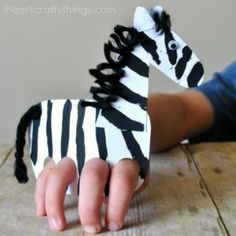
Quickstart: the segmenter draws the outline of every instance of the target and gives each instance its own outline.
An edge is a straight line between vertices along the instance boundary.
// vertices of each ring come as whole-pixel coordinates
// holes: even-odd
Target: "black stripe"
[[[33,123],[32,139],[31,154],[31,159],[34,165],[36,164],[38,155],[38,132],[40,123],[40,119],[36,119],[32,121]]]
[[[85,146],[84,137],[83,124],[85,112],[86,107],[81,106],[81,100],[78,104],[78,117],[77,121],[76,136],[77,155],[77,160],[79,173],[81,173],[84,164],[85,158]]]
[[[169,42],[173,40],[175,40],[171,32],[170,31],[166,31],[165,34],[165,44],[167,52],[168,57],[171,64],[174,65],[176,64],[177,58],[177,51],[175,50],[171,50],[169,47]]]
[[[198,83],[202,77],[204,73],[204,69],[202,64],[199,62],[197,62],[192,69],[189,75],[188,76],[187,80],[189,88],[190,87],[194,87],[198,85]]]
[[[107,180],[104,191],[105,196],[108,196],[109,194],[109,190],[111,175],[111,167],[108,163],[109,168],[109,172]]]
[[[118,96],[119,96],[131,103],[135,104],[139,104],[139,105],[143,110],[147,110],[147,98],[142,96],[139,94],[134,92],[124,85],[125,84],[119,83],[119,85]]]
[[[145,77],[149,77],[149,67],[140,59],[133,54],[131,52],[127,57],[127,65],[130,69],[134,71],[140,75]]]
[[[76,145],[77,149],[76,152],[78,168],[79,174],[81,174],[83,166],[84,166],[85,158],[85,146],[84,137],[83,124],[85,112],[86,107],[84,107],[81,105],[82,101],[81,100],[78,104],[77,111],[78,109],[78,115],[76,133]],[[77,192],[79,196],[80,177],[78,181]]]
[[[109,108],[111,109],[103,109],[102,111],[102,115],[110,122],[119,129],[124,130],[142,131],[144,130],[144,126],[142,123],[132,120],[119,111],[114,108]]]
[[[64,107],[63,111],[62,124],[61,144],[61,157],[63,157],[67,156],[68,148],[69,139],[70,131],[70,118],[72,106],[71,101],[68,99],[65,104]]]
[[[52,116],[51,118],[52,114],[52,102],[49,100],[48,99],[47,106],[47,120],[46,127],[47,139],[48,147],[49,157],[52,157],[53,152],[52,137],[52,131],[51,122]]]
[[[96,122],[99,114],[100,109],[98,107],[94,109],[96,109]]]
[[[148,172],[149,168],[149,160],[144,156],[140,147],[138,143],[135,139],[132,133],[133,132],[127,131],[122,131],[122,134],[125,140],[127,146],[129,150],[130,151],[133,158],[134,159],[138,162],[140,169],[140,173],[139,173],[141,178],[144,179],[146,176]]]
[[[182,51],[183,55],[179,60],[175,68],[175,71],[177,79],[180,79],[182,76],[184,72],[188,62],[191,58],[192,54],[192,50],[187,46],[185,46]]]
[[[99,153],[99,157],[104,160],[106,160],[108,154],[107,153],[106,139],[105,132],[104,128],[98,127],[96,129],[96,138],[98,146]]]
[[[153,59],[159,66],[160,62],[159,56],[157,52],[157,47],[158,49],[156,42],[148,36],[143,32],[140,32],[139,34],[141,38],[142,39],[140,43],[145,50],[145,51],[149,52],[152,56]]]

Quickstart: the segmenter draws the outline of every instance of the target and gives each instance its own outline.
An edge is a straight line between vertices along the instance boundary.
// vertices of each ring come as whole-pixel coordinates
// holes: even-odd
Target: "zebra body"
[[[41,107],[41,113],[40,118],[32,121],[29,130],[29,137],[30,153],[33,169],[37,179],[44,166],[45,160],[50,157],[57,163],[64,157],[69,157],[74,161],[79,173],[82,169],[84,163],[93,158],[101,158],[107,161],[109,164],[114,165],[122,158],[136,159],[140,165],[146,166],[141,175],[144,179],[148,166],[149,147],[150,131],[150,123],[148,118],[147,128],[145,132],[121,130],[116,127],[107,121],[106,127],[96,127],[96,122],[100,109],[89,106],[83,107],[80,100],[76,99],[59,99],[57,100],[50,100],[44,101],[37,105]],[[68,193],[77,193],[77,185],[75,181],[70,187]],[[133,141],[137,143],[131,147],[129,143]],[[137,157],[133,157],[135,152],[141,153]],[[140,184],[142,184],[142,178],[140,177]]]
[[[18,127],[16,147],[16,176],[20,182],[27,182],[26,168],[22,160],[23,153],[22,146],[24,142],[22,133],[29,126],[29,133],[30,153],[34,171],[37,178],[44,167],[45,158],[50,157],[57,163],[64,157],[72,158],[80,174],[85,162],[93,158],[102,158],[112,165],[125,158],[133,159],[137,161],[140,167],[140,176],[139,187],[148,173],[149,165],[149,156],[150,134],[151,130],[149,117],[147,113],[147,103],[149,80],[149,68],[151,64],[165,74],[176,83],[186,87],[196,86],[203,80],[203,68],[197,57],[181,38],[170,29],[170,22],[169,15],[160,7],[155,7],[148,11],[142,7],[137,7],[132,28],[118,26],[114,28],[115,33],[111,34],[111,41],[103,47],[108,63],[99,64],[96,69],[90,70],[90,74],[95,77],[95,82],[101,87],[90,87],[94,99],[64,99],[43,101],[30,109],[22,118]],[[74,184],[68,192],[77,192],[77,179]]]

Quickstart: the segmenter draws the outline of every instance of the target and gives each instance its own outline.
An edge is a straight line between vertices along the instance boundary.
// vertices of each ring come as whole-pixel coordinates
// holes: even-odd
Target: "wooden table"
[[[133,200],[126,218],[125,228],[119,232],[111,233],[104,230],[100,235],[169,235],[202,235],[236,235],[236,143],[210,143],[188,146],[179,146],[159,154],[155,154],[151,156],[151,177],[149,187]],[[68,228],[62,233],[53,233],[48,230],[47,221],[45,218],[38,218],[34,216],[34,194],[35,180],[32,176],[27,184],[23,185],[18,184],[13,176],[13,156],[14,152],[11,145],[0,145],[0,236],[10,235],[32,236],[39,235],[84,235],[78,222],[77,204],[76,199],[71,197],[66,199],[65,205],[68,222]],[[26,153],[25,159],[27,159],[29,165],[29,158]],[[32,175],[32,169],[28,167],[30,174]]]

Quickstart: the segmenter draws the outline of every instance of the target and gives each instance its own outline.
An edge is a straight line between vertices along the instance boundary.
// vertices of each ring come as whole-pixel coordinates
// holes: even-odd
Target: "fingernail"
[[[58,220],[55,218],[50,218],[49,221],[49,226],[51,230],[58,230],[60,226]]]
[[[121,227],[121,225],[114,221],[110,221],[108,224],[108,229],[111,231],[116,231],[120,229]]]
[[[83,228],[84,231],[88,233],[94,234],[98,233],[101,229],[100,228],[102,227],[99,226],[87,225],[86,224]]]

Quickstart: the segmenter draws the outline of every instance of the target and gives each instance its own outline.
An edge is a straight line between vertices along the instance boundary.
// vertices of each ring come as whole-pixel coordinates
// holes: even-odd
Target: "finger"
[[[46,190],[45,201],[46,209],[47,217],[48,215],[49,227],[50,229],[56,231],[63,230],[66,226],[66,222],[64,210],[64,202],[66,190],[69,184],[73,181],[76,176],[76,168],[74,163],[72,159],[68,158],[63,158],[51,171],[49,176],[48,179]]]
[[[90,233],[96,233],[100,232],[102,228],[101,223],[101,208],[103,200],[103,195],[105,186],[109,173],[109,169],[108,165],[104,160],[100,159],[92,159],[84,165],[80,179],[79,212],[80,216],[81,224],[85,232]]]
[[[131,160],[127,159],[119,162],[115,165],[113,169],[111,174],[110,185],[110,189],[107,208],[106,218],[107,226],[109,230],[114,231],[121,229],[123,225],[125,217],[127,211],[133,194],[138,182],[139,171],[139,167],[136,161]]]
[[[45,196],[46,186],[47,180],[51,170],[55,167],[55,164],[53,160],[49,160],[42,172],[40,174],[37,181],[36,186],[35,195],[36,211],[36,215],[39,216],[44,216],[46,215],[45,202]]]

